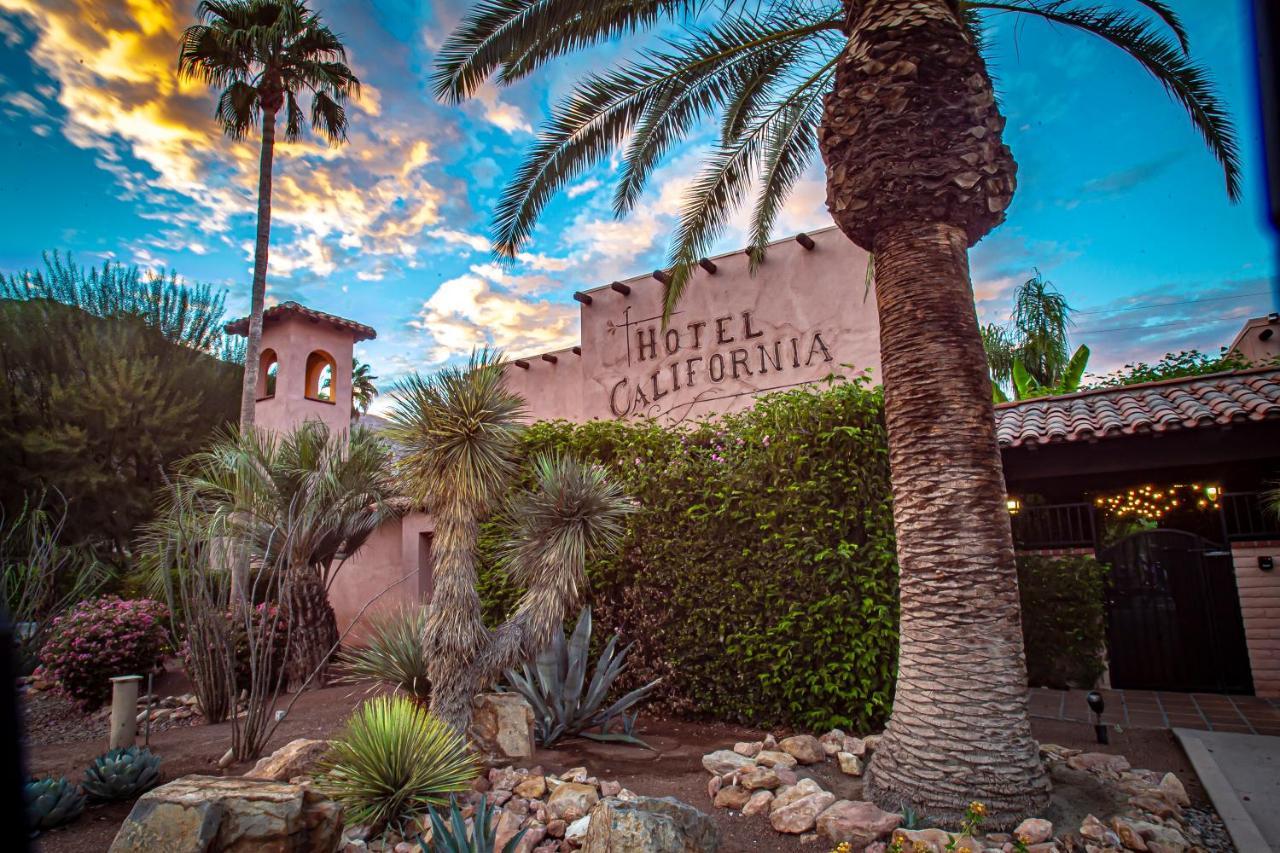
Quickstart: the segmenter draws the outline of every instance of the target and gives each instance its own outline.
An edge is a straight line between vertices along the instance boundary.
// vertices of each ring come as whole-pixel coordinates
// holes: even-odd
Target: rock
[[[547,834],[545,826],[535,822],[530,824],[526,827],[526,831],[514,848],[514,853],[529,853],[546,838]],[[503,848],[499,847],[495,849],[501,850]]]
[[[1095,816],[1090,814],[1083,821],[1079,830],[1080,835],[1087,840],[1106,846],[1121,847],[1121,842],[1118,836]]]
[[[1146,795],[1130,797],[1128,803],[1132,808],[1152,814],[1162,818],[1181,818],[1181,809],[1175,804],[1165,797],[1163,793],[1157,790]]]
[[[779,787],[781,782],[775,770],[765,767],[756,767],[742,771],[739,778],[739,784],[744,788],[750,791],[765,789],[771,790]]]
[[[512,790],[524,780],[524,776],[513,767],[491,768],[487,776],[492,790]]]
[[[762,750],[755,758],[756,763],[768,767],[776,767],[781,766],[789,769],[795,767],[798,761],[795,757],[786,752],[774,750]]]
[[[762,741],[762,750],[777,750],[778,746],[778,742],[772,734],[768,734]]]
[[[820,814],[835,802],[835,795],[825,791],[820,791],[802,797],[780,808],[772,808],[770,814],[770,823],[776,831],[789,834],[799,834],[808,832],[813,829]]]
[[[708,796],[713,800],[724,785],[720,776],[712,776],[708,782],[707,788]]]
[[[775,791],[775,797],[770,811],[786,806],[795,801],[811,794],[822,792],[823,790],[819,784],[813,780],[805,778],[794,784]]]
[[[720,776],[741,768],[752,766],[756,763],[753,759],[729,750],[719,750],[702,756],[702,766],[710,773]]]
[[[897,829],[893,832],[892,840],[901,844],[904,849],[921,853],[944,853],[951,840],[952,836],[944,830],[931,828],[917,830]]]
[[[479,694],[473,701],[472,739],[477,749],[493,760],[506,761],[530,758],[534,751],[534,717],[532,707],[520,694],[513,692]]]
[[[1050,821],[1038,818],[1029,818],[1022,821],[1015,829],[1013,835],[1027,845],[1042,843],[1050,839],[1053,834],[1053,825]]]
[[[1071,769],[1093,772],[1098,772],[1102,770],[1111,770],[1118,774],[1130,768],[1128,760],[1124,756],[1096,752],[1094,753],[1083,753],[1069,757],[1066,763]]]
[[[535,799],[543,797],[546,793],[547,789],[546,781],[544,776],[539,775],[537,776],[532,776],[517,784],[513,790],[515,795],[528,799]]]
[[[494,830],[495,836],[494,849],[500,850],[514,838],[525,821],[524,816],[505,810],[500,813]]]
[[[718,849],[718,833],[712,819],[693,807],[673,798],[659,798],[640,797],[629,803],[613,797],[602,800],[592,809],[590,826],[581,853],[712,853]]]
[[[762,748],[762,744],[758,742],[737,742],[733,748],[733,752],[743,756],[751,758],[758,754]]]
[[[1164,775],[1160,781],[1158,788],[1162,794],[1174,804],[1185,807],[1190,806],[1190,800],[1184,786],[1174,773],[1170,772]]]
[[[548,814],[554,819],[560,819],[570,822],[575,821],[588,814],[600,799],[594,786],[570,782],[559,786],[547,801]]]
[[[782,751],[792,755],[800,764],[811,764],[820,763],[825,760],[826,754],[820,741],[811,735],[795,735],[783,739],[779,744]]]
[[[1137,829],[1131,823],[1118,816],[1114,816],[1111,823],[1113,829],[1126,849],[1136,851],[1148,851],[1147,845]]]
[[[847,775],[856,776],[861,776],[864,771],[864,767],[862,759],[855,755],[845,752],[841,752],[836,754],[840,770]]]
[[[741,810],[744,815],[753,816],[761,814],[767,814],[770,809],[774,795],[772,791],[762,789],[754,792],[748,800]]]
[[[794,785],[798,783],[799,779],[798,775],[791,769],[776,765],[773,769],[777,775],[782,785]]]
[[[599,788],[601,797],[617,796],[622,790],[622,784],[616,781],[602,780],[599,784]]]
[[[1184,849],[1189,846],[1186,837],[1175,828],[1142,821],[1128,821],[1129,825],[1137,831],[1140,836],[1147,844],[1149,850],[1156,850],[1157,846],[1162,846],[1166,849]]]
[[[867,753],[872,753],[878,748],[883,736],[878,734],[874,734],[872,735],[868,735],[862,738],[865,748]]]
[[[559,819],[547,822],[546,827],[547,835],[552,838],[562,838],[566,835],[567,823]]]
[[[834,844],[847,842],[858,850],[880,838],[888,836],[899,826],[902,820],[901,815],[884,811],[871,802],[840,800],[832,804],[817,817],[816,824],[818,834]]]
[[[847,736],[843,739],[841,751],[848,753],[859,758],[865,759],[869,751],[866,739],[851,736]]]
[[[726,808],[736,810],[741,810],[750,798],[752,792],[744,788],[735,785],[721,788],[714,798],[714,806],[718,808]]]
[[[211,850],[221,853],[287,853],[311,851],[333,853],[342,838],[342,806],[296,785],[256,779],[191,775],[173,781],[144,794],[136,803],[111,844],[111,853],[149,853],[161,850],[171,853],[204,853]]]
[[[573,841],[580,842],[588,833],[591,817],[588,815],[580,818],[567,825],[564,836],[567,841]]]
[[[283,782],[300,775],[309,775],[315,765],[329,749],[331,741],[307,739],[294,739],[270,755],[259,760],[249,772],[245,774],[246,778]]]
[[[844,732],[838,728],[834,728],[818,738],[822,746],[824,751],[827,756],[833,756],[843,750],[843,744],[846,736]]]
[[[564,781],[582,784],[589,784],[589,773],[585,767],[576,767],[565,771],[561,776]]]

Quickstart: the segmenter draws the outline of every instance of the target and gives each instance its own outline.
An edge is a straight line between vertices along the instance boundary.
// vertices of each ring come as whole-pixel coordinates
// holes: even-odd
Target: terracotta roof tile
[[[339,328],[351,331],[356,342],[376,338],[376,331],[371,327],[337,316],[306,307],[294,301],[286,301],[265,310],[263,316],[265,322],[279,318],[287,314],[292,314],[310,319],[317,322],[327,322]],[[249,317],[243,317],[225,324],[224,330],[229,334],[246,336],[248,332]]]
[[[996,407],[997,433],[1000,446],[1006,448],[1109,439],[1120,436],[1161,433],[1248,421],[1280,420],[1280,369],[1272,367],[1080,392],[1075,394],[1006,403]]]

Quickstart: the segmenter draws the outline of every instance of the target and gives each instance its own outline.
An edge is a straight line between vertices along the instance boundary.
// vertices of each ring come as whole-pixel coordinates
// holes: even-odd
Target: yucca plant
[[[430,683],[426,656],[421,643],[426,629],[426,607],[407,605],[392,613],[379,616],[373,620],[365,645],[344,650],[339,657],[338,668],[345,680],[350,682],[371,680],[394,687],[425,702],[430,696]]]
[[[318,787],[345,806],[347,823],[400,830],[408,821],[432,805],[443,805],[448,795],[467,790],[478,771],[467,741],[446,723],[432,715],[414,699],[401,695],[376,697],[363,703],[353,714],[323,762]]]
[[[630,645],[617,650],[618,634],[610,638],[597,661],[590,682],[586,682],[592,624],[591,610],[588,605],[582,612],[567,643],[562,626],[553,634],[552,641],[538,656],[532,669],[527,663],[520,671],[508,670],[506,674],[510,685],[528,700],[535,712],[535,735],[542,746],[550,746],[565,735],[580,736],[595,740],[644,744],[634,734],[635,713],[628,717],[626,712],[650,694],[660,679],[629,692],[606,707],[604,703],[614,682],[624,669]],[[614,722],[622,723],[621,732],[608,731]],[[599,733],[587,730],[600,727]]]
[[[457,798],[450,797],[449,819],[447,823],[432,808],[429,812],[432,834],[430,843],[420,835],[416,838],[423,853],[514,853],[527,828],[521,829],[500,850],[496,850],[496,828],[492,824],[492,811],[489,807],[487,798],[481,799],[477,804],[470,835]]]
[[[82,814],[85,804],[85,797],[78,787],[71,783],[64,777],[46,777],[42,779],[28,781],[25,787],[25,793],[28,818],[31,829],[38,831],[55,828],[72,822]]]
[[[160,779],[159,769],[162,759],[145,748],[133,747],[113,749],[95,759],[93,765],[86,769],[82,787],[89,796],[98,801],[111,801],[131,799],[156,785]]]

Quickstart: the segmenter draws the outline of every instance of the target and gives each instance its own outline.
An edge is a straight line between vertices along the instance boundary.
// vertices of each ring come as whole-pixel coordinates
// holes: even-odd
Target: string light
[[[1199,483],[1158,486],[1151,484],[1135,487],[1112,494],[1095,497],[1094,505],[1110,514],[1118,516],[1132,516],[1158,519],[1181,507],[1195,507],[1201,510],[1216,509],[1220,507],[1221,488],[1215,485],[1203,486]]]

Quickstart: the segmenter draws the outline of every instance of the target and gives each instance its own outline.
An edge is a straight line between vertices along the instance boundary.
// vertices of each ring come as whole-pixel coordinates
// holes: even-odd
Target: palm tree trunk
[[[438,515],[433,542],[435,572],[433,594],[428,609],[424,646],[432,688],[430,707],[432,713],[463,734],[469,729],[472,715],[472,699],[485,685],[477,682],[475,664],[489,642],[489,633],[482,621],[474,558],[479,526],[471,511],[459,506],[445,507]]]
[[[292,571],[289,586],[290,647],[288,657],[288,679],[292,689],[299,689],[316,673],[310,684],[317,689],[327,684],[327,667],[331,654],[340,640],[335,614],[324,587],[315,568],[308,566]]]
[[[955,820],[973,799],[986,804],[994,824],[1006,824],[1044,806],[1049,786],[1028,724],[1025,666],[1013,545],[986,367],[969,278],[966,237],[960,229],[935,223],[889,229],[876,240],[876,288],[900,578],[901,609],[899,667],[892,717],[871,764],[870,789],[878,803],[898,809],[904,802],[935,818]]]
[[[275,112],[267,107],[263,111],[263,122],[258,189],[258,206],[254,269],[251,294],[251,303],[242,388],[240,428],[243,433],[254,426],[257,385],[262,332],[270,233],[273,155],[275,136]]]
[[[984,802],[994,825],[1005,826],[1047,804],[1049,784],[1029,728],[1016,570],[987,369],[969,278],[967,249],[1002,221],[1014,190],[1016,165],[1000,136],[1004,126],[984,64],[962,24],[953,0],[847,0],[849,42],[827,99],[819,141],[828,176],[828,206],[845,235],[874,255],[900,581],[900,645],[898,678],[892,716],[869,769],[868,792],[884,807],[896,810],[905,804],[953,825],[971,800]]]

